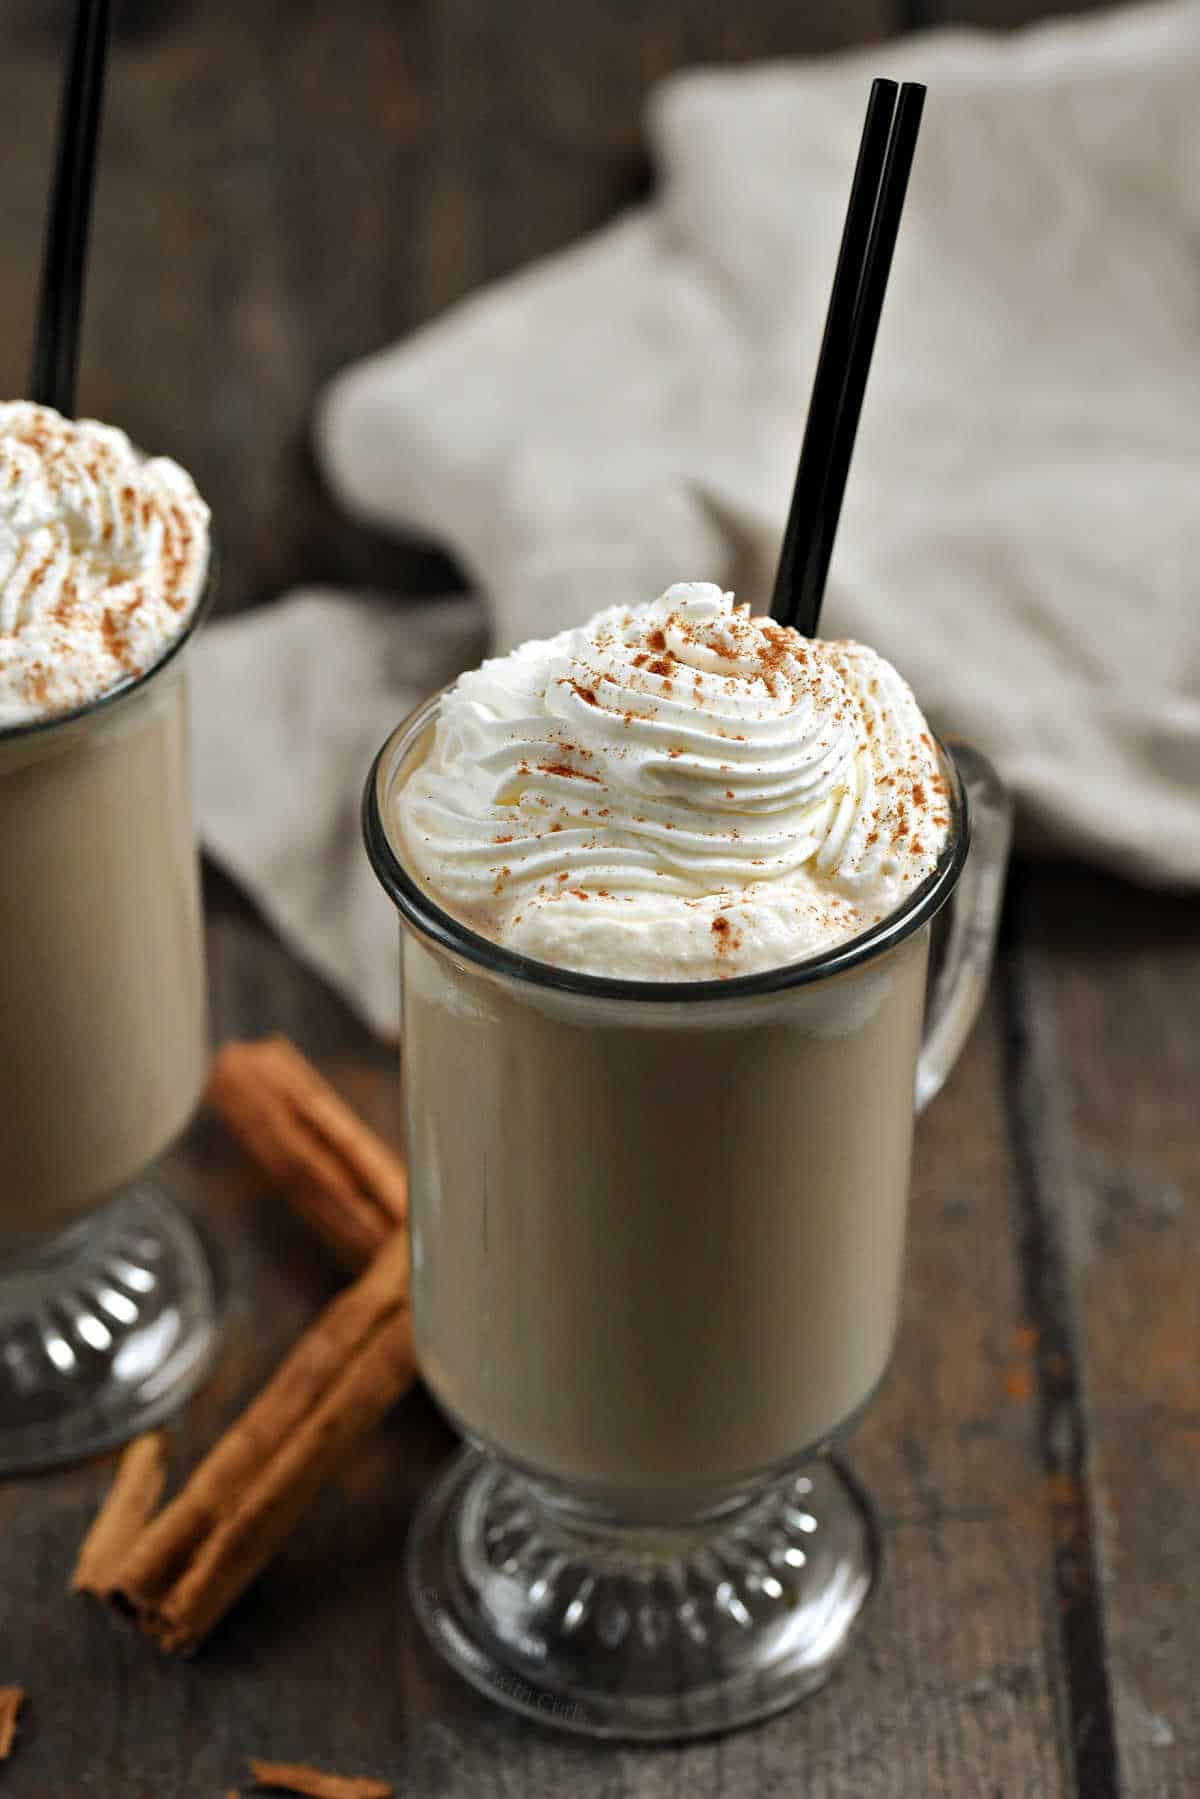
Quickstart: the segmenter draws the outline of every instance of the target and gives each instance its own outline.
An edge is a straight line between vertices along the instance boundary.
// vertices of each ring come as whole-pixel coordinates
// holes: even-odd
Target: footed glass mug
[[[193,1228],[143,1175],[147,1167],[187,1123],[202,1091],[208,1059],[207,1008],[197,853],[192,821],[183,649],[208,601],[207,593],[183,633],[148,672],[73,712],[0,731],[0,1063],[0,1474],[26,1471],[96,1452],[146,1428],[187,1397],[208,1368],[216,1340],[216,1309],[211,1265]]]
[[[1009,802],[986,761],[969,748],[942,752],[952,800],[952,829],[937,868],[898,912],[847,944],[795,965],[725,981],[649,983],[579,974],[526,959],[482,938],[439,909],[405,866],[386,826],[389,796],[425,753],[437,711],[436,696],[387,740],[367,781],[363,823],[372,866],[401,914],[403,1080],[410,1161],[414,1330],[424,1381],[469,1443],[428,1496],[410,1537],[409,1568],[414,1605],[435,1646],[476,1687],[515,1710],[590,1734],[668,1739],[732,1727],[780,1709],[822,1684],[844,1646],[875,1578],[878,1540],[866,1497],[829,1450],[868,1404],[888,1364],[898,1320],[914,1110],[939,1088],[979,1008],[994,940],[1009,839]],[[927,981],[932,918],[954,894],[937,975]]]

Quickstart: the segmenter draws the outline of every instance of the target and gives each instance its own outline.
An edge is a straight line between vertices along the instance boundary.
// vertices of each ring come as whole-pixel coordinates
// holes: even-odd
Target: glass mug
[[[73,712],[0,730],[0,1058],[4,1088],[0,1120],[0,1474],[25,1472],[100,1451],[152,1424],[187,1397],[207,1370],[217,1339],[212,1267],[192,1226],[144,1177],[144,1171],[188,1122],[202,1091],[208,1064],[207,1002],[197,852],[193,827],[183,650],[210,599],[209,585],[185,631],[148,672]]]
[[[477,1688],[518,1711],[587,1733],[654,1740],[722,1730],[778,1710],[824,1682],[875,1579],[878,1540],[867,1499],[828,1449],[864,1410],[886,1371],[898,1320],[914,1110],[940,1087],[975,1017],[991,958],[1009,844],[1009,801],[989,765],[972,749],[943,750],[953,821],[938,867],[896,913],[849,943],[794,965],[724,981],[656,983],[586,975],[534,962],[482,938],[440,909],[406,867],[386,831],[388,797],[427,750],[438,696],[392,734],[374,763],[364,797],[364,831],[372,866],[400,913],[404,1089],[411,1182],[412,1294],[416,1346],[426,1385],[469,1443],[429,1494],[410,1536],[409,1573],[415,1608],[435,1646]],[[954,893],[938,972],[928,980],[932,918]]]

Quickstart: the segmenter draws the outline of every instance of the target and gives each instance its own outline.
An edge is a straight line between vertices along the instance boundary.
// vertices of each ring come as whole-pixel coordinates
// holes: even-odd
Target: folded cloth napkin
[[[648,126],[660,176],[656,200],[579,247],[489,289],[400,347],[372,357],[338,378],[318,409],[317,444],[329,480],[348,508],[368,521],[435,536],[453,549],[485,599],[497,648],[577,622],[599,606],[649,598],[675,579],[717,579],[762,608],[769,594],[870,76],[924,79],[929,97],[836,548],[822,631],[868,640],[902,667],[939,730],[968,736],[993,757],[1018,796],[1024,839],[1083,854],[1152,883],[1200,880],[1200,623],[1190,590],[1200,558],[1200,107],[1200,4],[1150,6],[1000,37],[948,31],[828,61],[693,73],[671,80],[652,97]],[[379,1022],[391,1021],[391,923],[366,901],[354,819],[368,752],[456,638],[470,639],[478,619],[444,607],[393,613],[308,598],[211,632],[198,646],[201,822],[209,843],[332,978]]]
[[[359,826],[362,791],[372,758],[394,725],[424,697],[482,658],[488,638],[479,602],[460,599],[423,603],[418,610],[320,590],[306,590],[201,632],[192,651],[192,706],[198,815],[205,846],[247,886],[286,941],[331,981],[381,1035],[395,1037],[398,1023],[397,918],[366,861]]]

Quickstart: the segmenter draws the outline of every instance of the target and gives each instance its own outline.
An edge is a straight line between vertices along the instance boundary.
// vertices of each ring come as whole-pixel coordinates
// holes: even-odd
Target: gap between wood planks
[[[1063,1721],[1069,1765],[1079,1799],[1119,1799],[1122,1793],[1095,1518],[1089,1480],[1088,1432],[1070,1245],[1071,1136],[1049,1002],[1041,988],[1032,928],[1033,899],[1029,874],[1019,866],[1012,872],[1002,925],[998,973],[1004,1034],[1005,1094],[1014,1176],[1018,1262],[1026,1317],[1036,1333],[1034,1352],[1039,1453],[1045,1473],[1054,1549],[1055,1615],[1065,1684]]]

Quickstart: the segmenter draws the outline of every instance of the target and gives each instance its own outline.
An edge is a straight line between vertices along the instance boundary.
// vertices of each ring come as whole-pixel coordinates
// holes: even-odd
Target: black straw
[[[918,83],[904,83],[893,115],[894,82],[875,81],[872,88],[848,208],[792,500],[772,600],[772,616],[811,637],[815,634],[908,181],[926,89]]]
[[[75,27],[61,92],[56,162],[45,241],[30,389],[32,399],[73,416],[87,249],[108,40],[109,0],[77,0]]]
[[[791,624],[795,615],[794,601],[804,550],[811,537],[826,478],[828,450],[839,409],[853,321],[875,203],[882,175],[897,90],[894,80],[875,79],[870,92],[811,395],[793,495],[776,574],[771,610],[778,621]]]

